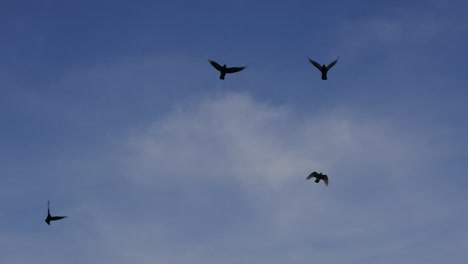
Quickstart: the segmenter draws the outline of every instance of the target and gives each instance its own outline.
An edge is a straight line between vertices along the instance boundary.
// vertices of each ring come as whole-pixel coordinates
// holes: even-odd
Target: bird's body
[[[219,79],[224,80],[227,73],[233,73],[241,71],[246,68],[246,66],[240,67],[227,67],[225,63],[223,66],[212,60],[209,60],[210,64],[221,73]]]
[[[310,63],[315,66],[319,71],[320,69],[321,75],[322,73],[321,79],[323,80],[327,80],[327,72],[337,63],[338,59],[338,57],[335,61],[331,62],[327,67],[325,64],[321,65],[318,63],[314,61],[309,58]]]
[[[324,174],[315,172],[313,172],[307,176],[306,180],[308,180],[314,177],[315,179],[316,177],[315,183],[319,183],[321,179],[328,187],[328,176]]]
[[[67,216],[52,216],[50,213],[50,201],[48,201],[48,214],[46,219],[45,220],[45,221],[49,226],[51,221],[55,221],[63,219],[63,218],[67,218]]]

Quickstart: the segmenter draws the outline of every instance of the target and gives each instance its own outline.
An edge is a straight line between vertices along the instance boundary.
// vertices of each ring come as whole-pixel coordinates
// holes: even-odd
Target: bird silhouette
[[[216,62],[212,60],[208,59],[209,63],[216,69],[219,71],[220,71],[220,75],[219,79],[224,80],[227,73],[233,73],[241,71],[246,68],[246,66],[240,67],[226,67],[226,63],[222,66]]]
[[[50,225],[50,222],[53,221],[60,220],[67,217],[68,216],[51,216],[50,211],[50,199],[48,202],[48,214],[46,220],[45,218],[45,222],[49,225]]]
[[[327,67],[325,64],[321,65],[318,63],[314,61],[309,58],[309,61],[318,69],[319,69],[322,74],[321,80],[327,80],[327,72],[338,62],[339,56],[335,61],[331,62]]]
[[[328,187],[328,176],[324,174],[320,173],[318,173],[314,171],[310,174],[309,175],[306,179],[307,180],[308,180],[314,177],[316,178],[315,183],[319,183],[320,180],[324,180],[323,181]]]

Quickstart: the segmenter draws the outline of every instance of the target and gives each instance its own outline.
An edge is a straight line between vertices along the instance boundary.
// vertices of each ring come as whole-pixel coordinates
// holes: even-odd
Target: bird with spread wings
[[[45,221],[49,226],[51,221],[55,221],[60,220],[64,218],[67,218],[67,216],[52,216],[50,213],[50,199],[48,202],[48,214],[46,219],[45,220]]]
[[[338,62],[339,56],[335,61],[331,62],[327,67],[325,64],[321,65],[315,61],[309,58],[310,63],[314,65],[322,74],[321,80],[327,80],[327,72]]]
[[[226,67],[226,63],[222,66],[216,62],[210,59],[208,60],[211,65],[220,72],[220,76],[219,79],[223,80],[225,79],[225,75],[228,74],[238,72],[243,70],[247,67],[246,66],[240,67]]]
[[[315,183],[319,183],[320,180],[324,180],[323,181],[327,187],[329,182],[328,180],[328,176],[324,174],[320,173],[316,173],[315,171],[308,175],[309,176],[305,179],[308,180],[312,178],[316,178]]]

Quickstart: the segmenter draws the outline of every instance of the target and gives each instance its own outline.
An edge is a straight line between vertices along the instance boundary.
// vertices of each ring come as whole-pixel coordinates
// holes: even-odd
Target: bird
[[[306,180],[308,180],[314,177],[316,178],[315,183],[319,183],[320,180],[324,180],[323,181],[328,187],[328,176],[324,174],[320,173],[318,173],[314,171],[315,172],[313,172],[307,176]]]
[[[67,216],[51,216],[50,211],[50,199],[48,202],[48,214],[46,220],[45,218],[45,222],[49,225],[50,225],[50,222],[53,221],[60,220],[64,218],[67,218]]]
[[[219,71],[220,71],[220,75],[219,79],[224,80],[227,73],[233,73],[241,71],[246,68],[246,66],[240,67],[226,67],[226,63],[222,66],[216,62],[212,60],[208,59],[209,63],[216,69]]]
[[[322,75],[321,79],[323,80],[327,80],[327,72],[338,62],[339,56],[335,61],[331,62],[327,67],[325,64],[321,65],[318,63],[309,58],[308,58],[310,62],[311,63],[318,69],[321,71]]]

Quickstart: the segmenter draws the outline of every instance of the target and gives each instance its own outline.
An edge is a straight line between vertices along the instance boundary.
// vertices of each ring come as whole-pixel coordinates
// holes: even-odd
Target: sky
[[[468,258],[468,116],[467,91],[468,3],[464,1],[275,1],[180,1],[87,1],[0,1],[0,204],[0,263],[16,264],[37,263],[107,263],[232,264],[243,263],[416,264],[465,263]],[[208,58],[229,66],[248,66],[244,71],[219,79],[219,73],[208,62]],[[339,57],[339,61],[329,72],[326,82],[306,58],[327,64]],[[329,186],[304,179],[314,170],[329,175]],[[51,201],[51,214],[66,215],[66,219],[46,225],[47,201]]]

